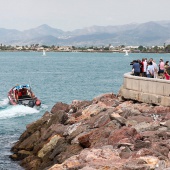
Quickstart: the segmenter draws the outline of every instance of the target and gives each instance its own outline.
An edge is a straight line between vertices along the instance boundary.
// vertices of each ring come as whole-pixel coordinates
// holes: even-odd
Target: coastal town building
[[[38,52],[43,51],[44,48],[47,52],[53,51],[56,52],[110,52],[123,53],[126,51],[129,53],[170,53],[170,45],[164,46],[166,45],[160,46],[141,46],[143,45],[137,46],[128,46],[122,45],[114,46],[110,44],[107,46],[91,46],[87,47],[87,46],[82,47],[68,46],[64,46],[52,45],[50,46],[37,44],[25,45],[18,45],[14,46],[1,44],[0,47],[0,51],[36,51]]]

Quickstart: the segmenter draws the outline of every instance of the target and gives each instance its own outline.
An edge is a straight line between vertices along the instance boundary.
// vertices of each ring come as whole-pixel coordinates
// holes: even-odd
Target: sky
[[[0,28],[12,29],[16,29],[21,31],[37,27],[43,24],[46,24],[54,28],[60,29],[64,31],[72,31],[76,29],[80,29],[93,26],[95,25],[100,26],[117,25],[121,25],[133,23],[143,23],[151,21],[155,21],[170,20],[170,0],[0,0]]]

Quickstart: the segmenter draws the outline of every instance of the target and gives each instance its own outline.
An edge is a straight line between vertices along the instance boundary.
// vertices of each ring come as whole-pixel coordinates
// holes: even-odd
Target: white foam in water
[[[0,100],[0,107],[3,107],[8,105],[9,101],[9,99],[7,98],[4,99],[3,98],[1,102]]]
[[[33,108],[21,105],[17,105],[15,106],[10,106],[5,109],[0,111],[0,119],[5,119],[9,118],[16,117],[24,116],[30,114],[39,113],[39,111],[35,108]]]
[[[41,109],[43,109],[43,110],[48,108],[48,106],[44,104],[41,104]]]

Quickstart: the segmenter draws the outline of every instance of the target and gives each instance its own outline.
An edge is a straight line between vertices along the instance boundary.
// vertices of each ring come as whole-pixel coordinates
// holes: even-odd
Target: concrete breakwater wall
[[[153,104],[165,106],[170,106],[170,82],[169,80],[161,79],[148,78],[136,76],[131,75],[131,73],[125,73],[124,76],[124,81],[119,93],[123,98],[128,99],[136,100],[140,102],[150,103]]]

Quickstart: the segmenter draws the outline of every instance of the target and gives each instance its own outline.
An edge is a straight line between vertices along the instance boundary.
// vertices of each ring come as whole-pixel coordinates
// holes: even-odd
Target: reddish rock
[[[91,129],[94,128],[99,128],[104,126],[109,122],[111,121],[109,116],[105,111],[103,112],[102,112],[95,116],[91,117],[91,119],[89,119],[88,123]]]
[[[139,150],[141,148],[150,148],[151,147],[151,143],[152,142],[148,141],[137,140],[134,145],[134,150]]]
[[[149,131],[144,131],[140,133],[144,138],[150,138],[148,137],[154,138],[157,133],[156,131],[151,131],[147,130]]]
[[[35,145],[36,147],[37,142],[40,137],[40,133],[41,132],[37,131],[34,133],[25,140],[19,144],[18,148],[19,150],[23,150],[32,151],[34,147]]]
[[[165,126],[170,130],[170,120],[168,120],[165,122]]]
[[[153,121],[153,118],[150,116],[146,116],[138,115],[136,116],[129,116],[127,120],[134,120],[138,123],[144,122],[148,123]]]
[[[45,112],[45,114],[38,120],[32,123],[27,125],[26,127],[26,131],[20,136],[19,140],[22,141],[24,140],[32,134],[38,130],[40,130],[42,126],[45,127],[46,127],[47,123],[50,119],[51,118],[51,114],[49,112]]]
[[[110,114],[110,118],[111,120],[115,120],[121,124],[122,126],[126,124],[126,119],[121,116],[117,113],[113,112],[114,113]]]
[[[56,124],[59,123],[63,124],[67,121],[68,117],[68,115],[65,111],[61,110],[58,111],[52,114],[50,119],[48,123],[48,127],[52,125],[52,124]]]
[[[135,160],[133,161],[129,161],[128,163],[124,164],[122,170],[151,170],[149,165],[145,164],[145,162],[139,163],[139,160]]]
[[[26,169],[38,169],[38,167],[39,167],[41,163],[41,159],[40,159],[37,157],[33,155],[31,155],[25,158],[21,161],[21,166],[22,166]]]
[[[87,128],[87,125],[82,125],[81,127],[79,123],[76,127],[68,128],[68,130],[64,132],[66,133],[64,134],[66,138],[69,143],[79,143],[78,140],[80,134],[81,137],[81,134],[85,132]]]
[[[88,106],[92,104],[92,101],[85,101],[73,100],[70,106],[69,107],[69,112],[72,113],[79,111],[77,110],[81,111]]]
[[[164,119],[166,120],[170,120],[170,112],[169,112],[165,114]]]
[[[114,102],[118,102],[119,104],[119,102],[115,94],[111,93],[106,93],[108,94],[103,94],[98,96],[93,99],[93,103],[96,103],[101,102],[105,104],[107,106],[112,106],[112,105],[116,103]]]
[[[79,143],[83,148],[87,148],[90,147],[91,143],[90,142],[90,137],[92,133],[92,132],[88,133],[87,133],[83,135],[78,138]]]
[[[39,167],[40,167],[42,162],[41,161],[40,159],[36,159],[32,160],[33,161],[26,163],[28,164],[20,164],[26,169],[31,170],[36,169],[34,170],[39,169]]]
[[[44,128],[41,129],[41,140],[46,140],[51,136],[55,135],[56,134],[60,134],[58,135],[63,136],[64,133],[67,126],[65,126],[62,124],[55,124],[55,123],[51,125],[48,129]]]
[[[131,157],[133,153],[130,148],[131,147],[126,146],[122,146],[121,148],[120,146],[120,152],[119,150],[120,153],[119,154],[120,158],[125,159],[127,159]]]
[[[101,127],[103,128],[93,130],[89,137],[90,148],[91,147],[100,147],[106,145],[108,145],[108,138],[110,134],[111,128],[109,127]]]
[[[127,119],[128,117],[132,116],[136,116],[141,115],[141,112],[137,109],[136,109],[131,105],[132,106],[125,107],[123,106],[120,110],[120,107],[118,111],[115,111],[121,115],[119,116],[121,116]]]
[[[138,158],[142,156],[153,155],[154,152],[149,148],[142,148],[140,149],[136,152],[134,153],[133,157]]]
[[[121,163],[123,163],[124,162],[120,159],[119,154],[116,150],[114,150],[112,146],[104,146],[100,148],[85,149],[75,156],[73,156],[68,159],[61,164],[57,164],[50,168],[50,170],[54,170],[58,169],[62,170],[67,169],[81,169],[88,170],[103,169],[117,170],[121,168]]]
[[[134,143],[135,141],[140,139],[141,137],[134,128],[126,127],[122,127],[121,129],[113,131],[110,135],[108,139],[108,144],[115,146],[117,144],[123,139],[128,139],[129,144],[130,143]]]
[[[170,152],[170,147],[169,143],[165,144],[167,143],[160,142],[158,143],[153,143],[152,146],[153,152],[154,150],[154,154],[155,156],[159,156],[162,157],[160,156],[168,158],[169,150]]]
[[[170,107],[160,106],[155,106],[153,110],[156,112],[154,113],[163,113],[170,112]]]
[[[85,110],[82,111],[82,115],[78,117],[75,119],[76,121],[77,122],[89,119],[92,117],[96,116],[97,115],[106,109],[105,108],[105,107],[95,104],[91,105],[83,109]]]
[[[56,112],[63,110],[61,111],[68,112],[69,110],[69,105],[61,102],[56,103],[52,108],[51,111],[52,114],[58,113]]]
[[[72,156],[79,154],[82,150],[83,148],[78,144],[74,144],[72,145],[68,145],[65,151],[60,153],[61,154],[59,154],[54,158],[54,162],[62,163],[63,162],[67,159],[71,157]]]

